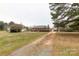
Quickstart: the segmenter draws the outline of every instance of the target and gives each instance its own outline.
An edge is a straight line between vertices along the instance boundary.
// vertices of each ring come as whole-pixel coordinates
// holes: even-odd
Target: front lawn
[[[0,34],[0,55],[8,55],[15,50],[22,47],[23,46],[28,44],[34,41],[38,38],[44,35],[45,34],[47,34],[47,32],[28,32],[14,33],[10,33],[3,31],[1,31]]]

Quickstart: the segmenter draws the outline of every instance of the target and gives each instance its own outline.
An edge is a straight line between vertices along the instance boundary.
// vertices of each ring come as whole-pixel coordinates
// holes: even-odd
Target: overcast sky
[[[8,3],[4,3],[0,4],[0,20],[2,20],[6,22],[8,22],[13,21],[17,23],[21,23],[27,26],[38,25],[48,25],[48,23],[51,27],[52,25],[50,15],[49,4],[47,3],[29,3],[23,4],[25,3],[21,4],[23,3],[10,3],[12,4]]]

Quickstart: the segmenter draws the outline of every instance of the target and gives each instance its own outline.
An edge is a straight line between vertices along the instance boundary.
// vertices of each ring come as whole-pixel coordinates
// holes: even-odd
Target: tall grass
[[[53,55],[60,56],[58,55],[63,56],[70,56],[75,55],[73,56],[77,55],[76,56],[78,55],[79,57],[79,32],[56,32],[58,33],[54,33],[54,36],[52,35],[54,37],[53,42]]]

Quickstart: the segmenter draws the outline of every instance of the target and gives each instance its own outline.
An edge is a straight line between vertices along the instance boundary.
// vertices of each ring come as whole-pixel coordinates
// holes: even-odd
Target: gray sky
[[[52,26],[50,14],[49,5],[48,3],[29,3],[23,4],[25,3],[21,4],[23,3],[16,3],[18,4],[13,3],[9,4],[11,3],[4,3],[0,4],[0,20],[2,20],[6,22],[8,22],[13,21],[17,23],[21,23],[27,26],[38,25],[48,25],[48,23],[51,27]]]

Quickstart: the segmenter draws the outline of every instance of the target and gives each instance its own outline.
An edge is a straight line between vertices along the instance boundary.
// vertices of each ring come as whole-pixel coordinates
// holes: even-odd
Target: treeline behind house
[[[5,23],[2,21],[0,21],[0,30],[3,31],[4,30],[10,32],[21,32],[23,28],[24,29],[28,27],[23,26],[25,25],[15,23],[12,21],[9,23]]]
[[[24,24],[19,24],[15,23],[12,21],[9,23],[5,23],[2,21],[0,21],[0,29],[1,31],[5,30],[3,31],[14,32],[21,32],[25,31],[38,32],[48,32],[52,30],[50,29],[49,25],[45,26],[47,25],[42,25],[29,27],[22,25]]]

